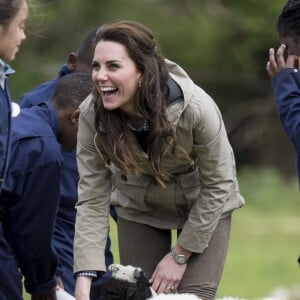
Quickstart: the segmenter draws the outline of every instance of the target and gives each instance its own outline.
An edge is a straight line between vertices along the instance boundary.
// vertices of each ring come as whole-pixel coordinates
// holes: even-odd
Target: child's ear
[[[74,110],[72,114],[71,115],[71,120],[73,124],[78,123],[80,112],[79,108],[75,110]]]
[[[68,69],[71,71],[75,71],[77,64],[78,58],[75,52],[71,52],[68,57],[67,61]]]

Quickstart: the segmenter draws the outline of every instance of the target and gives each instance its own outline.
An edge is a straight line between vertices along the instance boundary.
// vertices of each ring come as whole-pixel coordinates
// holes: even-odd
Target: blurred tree
[[[287,173],[294,175],[293,151],[280,126],[274,107],[273,97],[271,93],[270,82],[265,70],[269,47],[275,47],[279,44],[275,26],[278,14],[286,0],[243,0],[125,0],[121,1],[117,0],[104,1],[94,0],[85,1],[79,0],[33,0],[36,4],[31,12],[28,30],[28,37],[13,66],[17,71],[16,76],[12,77],[12,93],[15,99],[38,83],[55,76],[60,64],[64,63],[69,52],[76,49],[84,35],[92,28],[100,26],[104,23],[121,19],[135,20],[143,23],[152,29],[161,46],[162,53],[168,58],[177,62],[184,67],[196,83],[203,87],[217,102],[223,114],[232,145],[236,153],[239,164],[274,164]]]

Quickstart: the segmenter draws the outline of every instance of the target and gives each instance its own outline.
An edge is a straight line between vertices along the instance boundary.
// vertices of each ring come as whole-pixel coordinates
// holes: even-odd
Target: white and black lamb
[[[197,295],[182,293],[184,294],[161,294],[154,296],[147,300],[197,300],[201,299],[196,296]]]
[[[102,283],[100,286],[98,297],[99,300],[105,299],[106,300],[145,300],[151,298],[152,294],[149,282],[147,278],[141,268],[130,266],[125,266],[117,264],[113,264],[109,266],[109,270],[112,272],[112,277],[108,280]]]

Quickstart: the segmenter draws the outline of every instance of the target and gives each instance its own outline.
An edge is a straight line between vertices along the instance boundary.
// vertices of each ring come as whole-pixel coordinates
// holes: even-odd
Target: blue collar
[[[52,104],[47,101],[47,102],[42,103],[37,106],[44,107],[46,107],[46,109],[48,117],[49,123],[53,131],[58,138],[59,132],[59,128],[57,115],[55,110]]]
[[[65,75],[72,73],[74,72],[72,70],[71,72],[68,68],[67,64],[63,64],[60,69],[58,73],[58,77],[60,78],[64,76]]]

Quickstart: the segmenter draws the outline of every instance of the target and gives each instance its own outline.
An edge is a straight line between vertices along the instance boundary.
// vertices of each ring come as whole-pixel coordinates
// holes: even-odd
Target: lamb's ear
[[[111,264],[108,266],[108,270],[111,271],[118,271],[120,269],[120,265],[118,264]]]
[[[117,272],[118,274],[119,269],[120,269],[118,264],[111,264],[110,266],[109,264],[108,270],[112,273],[112,277],[116,277]]]

